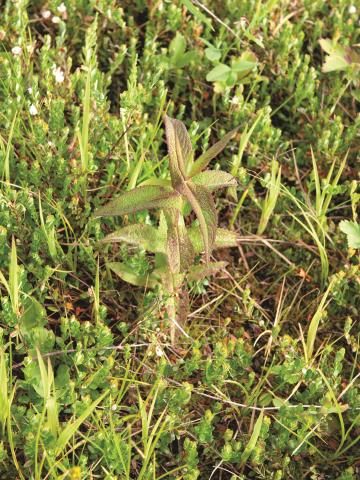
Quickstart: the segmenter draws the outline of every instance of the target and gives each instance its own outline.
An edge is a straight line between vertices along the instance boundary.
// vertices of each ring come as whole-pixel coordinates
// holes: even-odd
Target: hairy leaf
[[[133,285],[138,286],[150,288],[154,288],[158,283],[157,279],[152,276],[151,274],[142,276],[134,274],[134,272],[128,266],[123,263],[119,262],[110,262],[106,265],[123,280]]]
[[[177,192],[170,188],[154,185],[149,185],[140,187],[139,187],[125,193],[104,206],[95,211],[95,217],[108,216],[119,216],[136,212],[141,210],[157,208],[174,208],[178,207],[180,198]]]
[[[231,231],[221,228],[217,228],[216,233],[215,241],[212,249],[217,249],[233,247],[237,246],[238,242],[238,236],[235,232]],[[193,246],[196,253],[204,252],[204,245],[200,229],[198,226],[193,226],[188,229],[188,234]]]
[[[207,263],[209,261],[212,247],[215,240],[217,224],[217,214],[214,201],[209,190],[202,186],[188,182],[185,195],[196,215],[199,223],[204,245],[204,250]]]
[[[102,243],[116,243],[123,242],[141,247],[150,252],[163,252],[165,247],[166,236],[162,235],[160,231],[152,226],[144,224],[135,224],[133,225],[129,225],[118,230],[106,236],[102,241]]]
[[[346,220],[345,222],[345,220],[341,222],[340,223],[339,227],[341,231],[347,235],[348,246],[351,248],[355,248],[359,249],[360,247],[360,224],[352,221]]]
[[[173,187],[176,189],[186,180],[186,167],[188,163],[192,161],[192,145],[188,133],[184,124],[180,121],[169,117],[165,114],[164,119],[167,143],[169,154],[169,168]]]
[[[229,173],[223,171],[211,170],[207,170],[200,173],[193,177],[192,180],[196,185],[202,185],[206,187],[212,191],[221,188],[233,186],[237,185],[236,179]]]
[[[212,159],[218,155],[226,146],[230,140],[234,137],[237,132],[239,127],[237,127],[228,133],[219,141],[213,145],[196,160],[193,165],[190,171],[190,177],[192,177],[200,172],[206,168]]]
[[[173,274],[174,273],[179,273],[185,271],[193,262],[195,253],[186,228],[183,217],[180,214],[178,210],[172,210],[167,212],[166,216],[167,224],[167,241],[166,250],[168,259],[168,263]]]
[[[227,266],[227,262],[221,261],[217,262],[210,262],[206,264],[193,266],[188,270],[187,279],[190,281],[198,281],[203,279],[211,275],[213,275],[222,270]]]

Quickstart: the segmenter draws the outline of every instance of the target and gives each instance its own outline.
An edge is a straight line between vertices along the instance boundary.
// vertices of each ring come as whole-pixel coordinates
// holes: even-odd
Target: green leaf
[[[188,65],[197,58],[197,52],[194,50],[184,53],[180,58],[179,58],[174,66],[177,68],[183,68]]]
[[[249,73],[251,71],[256,67],[257,63],[257,59],[255,55],[251,52],[244,52],[240,57],[240,58],[233,60],[231,66],[232,71],[243,74]]]
[[[192,0],[181,0],[181,2],[197,20],[204,23],[209,26],[211,30],[213,30],[212,23],[211,25],[211,20],[204,15],[191,1]]]
[[[214,47],[209,47],[205,49],[205,54],[206,58],[213,62],[216,61],[218,61],[221,57],[221,51],[218,49]]]
[[[360,56],[353,50],[349,47],[340,45],[329,39],[320,39],[319,42],[323,50],[328,54],[325,58],[325,61],[321,70],[326,73],[333,71],[345,70],[350,67],[351,64],[360,62]]]
[[[235,232],[221,228],[217,228],[216,233],[215,241],[213,245],[213,249],[219,249],[223,248],[236,247],[238,244],[238,236]],[[204,245],[200,229],[198,226],[193,226],[188,229],[189,237],[196,253],[204,252]]]
[[[157,279],[150,275],[143,275],[145,276],[136,275],[131,268],[124,264],[120,262],[111,262],[106,265],[123,280],[126,282],[136,286],[138,286],[150,288],[154,288],[158,283]]]
[[[60,455],[60,454],[64,449],[75,433],[76,433],[80,426],[86,419],[95,409],[100,402],[108,395],[108,391],[106,391],[86,408],[82,414],[74,421],[70,423],[69,422],[59,436],[56,442],[55,453],[56,456]]]
[[[228,262],[220,261],[218,262],[210,262],[206,264],[193,266],[188,270],[187,279],[190,281],[198,281],[215,274],[221,270],[225,269]]]
[[[184,36],[179,32],[177,32],[175,36],[171,42],[170,41],[169,50],[170,55],[171,53],[171,58],[172,62],[176,65],[178,61],[185,52],[186,48],[186,41]]]
[[[231,139],[235,136],[237,132],[239,127],[237,127],[231,131],[226,134],[222,139],[213,145],[196,160],[193,165],[190,171],[190,177],[192,177],[203,170],[209,164],[211,160],[219,154],[226,146]]]
[[[192,176],[192,181],[197,185],[202,185],[206,187],[212,191],[221,188],[233,186],[237,186],[237,181],[230,173],[222,171],[212,170],[207,170],[200,173],[193,177]]]
[[[104,206],[95,211],[95,217],[108,216],[119,216],[136,212],[142,210],[157,208],[174,208],[179,207],[179,194],[171,188],[154,185],[148,185],[139,187],[125,193]]]
[[[349,248],[354,248],[359,249],[360,247],[360,224],[352,221],[346,220],[340,222],[339,227],[341,231],[347,235],[347,239]]]
[[[202,186],[193,184],[189,180],[187,187],[186,197],[194,211],[198,219],[204,244],[204,249],[206,261],[210,261],[210,256],[212,247],[215,240],[217,224],[217,214],[214,201],[209,190]]]
[[[167,143],[169,154],[169,167],[172,184],[174,189],[178,190],[178,187],[182,185],[186,179],[186,168],[189,163],[192,162],[193,153],[191,141],[185,126],[181,121],[169,117],[165,114],[164,119]]]
[[[264,411],[262,410],[259,415],[259,416],[256,421],[250,438],[248,443],[245,448],[244,451],[241,456],[241,462],[242,464],[246,463],[246,462],[255,448],[260,434],[264,416]]]
[[[164,252],[166,237],[161,234],[158,229],[152,226],[144,224],[134,224],[122,228],[106,236],[101,242],[104,243],[116,243],[123,242],[141,247],[149,252]]]
[[[44,326],[45,322],[44,318],[45,314],[44,308],[42,306],[37,300],[32,297],[27,297],[23,303],[23,312],[21,316],[19,321],[20,327],[23,333],[28,333],[32,328]]]
[[[322,49],[328,54],[332,53],[334,46],[333,48],[333,43],[331,39],[320,38],[319,43]]]
[[[167,244],[166,248],[167,252],[168,262],[172,273],[180,273],[184,271],[193,263],[195,254],[191,241],[190,241],[183,217],[178,210],[172,210],[165,213],[168,227],[167,230]]]
[[[231,72],[231,68],[227,65],[221,63],[217,65],[207,74],[206,79],[208,82],[225,81],[226,81],[228,77]]]

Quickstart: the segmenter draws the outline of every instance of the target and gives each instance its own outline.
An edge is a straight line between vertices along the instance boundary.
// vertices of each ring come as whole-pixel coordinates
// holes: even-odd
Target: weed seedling
[[[159,228],[150,225],[140,224],[128,225],[109,235],[103,241],[109,243],[124,242],[138,246],[155,255],[155,263],[153,271],[145,276],[136,275],[122,263],[110,263],[109,267],[124,280],[134,285],[152,288],[158,286],[166,303],[166,309],[171,327],[171,342],[175,343],[177,329],[185,333],[182,326],[187,316],[188,304],[187,281],[199,280],[224,268],[226,262],[210,262],[211,253],[214,248],[228,247],[236,245],[236,235],[232,232],[217,227],[217,213],[212,192],[223,187],[236,186],[236,181],[232,175],[223,171],[205,170],[212,159],[219,154],[234,135],[235,131],[230,132],[195,161],[191,142],[187,130],[182,122],[165,116],[165,127],[169,157],[170,181],[160,182],[156,179],[148,184],[132,189],[95,212],[95,216],[118,216],[135,213],[147,209],[160,209]],[[197,217],[197,224],[187,227],[185,217],[191,209]],[[195,256],[204,251],[204,263],[195,264]]]

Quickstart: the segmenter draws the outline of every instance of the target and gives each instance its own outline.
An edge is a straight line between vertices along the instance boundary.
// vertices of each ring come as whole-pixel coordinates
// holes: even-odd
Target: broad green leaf
[[[184,53],[179,59],[178,59],[176,64],[175,67],[180,69],[183,68],[188,65],[193,61],[195,60],[197,56],[197,52],[194,50]]]
[[[108,216],[119,216],[136,212],[142,210],[157,208],[175,208],[179,206],[179,194],[172,189],[155,185],[144,186],[139,187],[125,193],[104,206],[95,211],[95,217]]]
[[[319,42],[322,48],[327,54],[322,69],[325,73],[333,71],[346,70],[351,64],[360,62],[360,56],[353,50],[349,47],[340,45],[334,42],[329,39],[320,39]]]
[[[186,42],[185,38],[180,32],[176,32],[176,34],[172,41],[170,42],[169,49],[169,54],[170,52],[172,62],[176,65],[178,61],[185,52],[186,48]]]
[[[231,68],[227,65],[221,63],[217,65],[207,74],[206,79],[208,82],[225,81],[226,81],[228,77],[231,72]]]
[[[23,312],[19,320],[20,328],[23,333],[28,333],[31,329],[36,327],[43,326],[46,322],[44,318],[45,312],[43,307],[37,300],[32,297],[27,297],[23,303]]]
[[[174,189],[178,190],[179,186],[186,180],[186,167],[192,160],[193,153],[191,141],[185,126],[181,121],[169,117],[165,114],[164,119],[167,143],[169,154],[169,167],[172,184]]]
[[[221,56],[221,51],[218,49],[214,47],[209,47],[205,49],[205,56],[212,62],[220,60]]]
[[[253,70],[256,67],[257,63],[257,59],[255,55],[251,51],[247,51],[242,53],[242,55],[238,58],[233,60],[231,64],[231,67],[232,71],[237,73],[238,74],[242,74],[241,77]]]
[[[350,64],[342,54],[337,53],[333,53],[330,55],[326,56],[325,61],[322,67],[322,71],[325,73],[341,70],[346,70],[350,65]]]
[[[133,225],[129,225],[118,230],[106,236],[102,241],[102,243],[116,243],[123,242],[141,247],[149,252],[163,252],[165,246],[166,236],[162,236],[158,229],[152,226],[144,224],[135,224]]]
[[[333,49],[333,43],[331,39],[321,38],[319,41],[319,43],[322,49],[328,54],[332,53]]]
[[[215,240],[217,224],[217,214],[214,201],[209,190],[200,185],[196,185],[188,181],[185,195],[196,215],[199,222],[201,232],[204,244],[204,249],[206,261],[210,261],[210,256],[212,247]]]
[[[237,183],[236,179],[229,173],[223,171],[211,170],[207,170],[200,173],[193,177],[192,176],[192,181],[197,185],[202,185],[206,187],[212,191],[221,188],[233,186],[236,187]]]
[[[106,265],[123,280],[133,285],[138,286],[144,287],[153,288],[157,285],[158,281],[151,275],[143,275],[145,276],[136,275],[131,268],[124,264],[120,262],[110,262]]]
[[[196,160],[193,165],[190,171],[190,178],[199,173],[207,167],[211,160],[219,154],[226,146],[230,140],[234,137],[237,132],[239,127],[237,127],[231,131],[226,134],[222,139],[213,145]]]
[[[220,261],[218,262],[211,262],[201,265],[196,265],[191,267],[188,272],[187,277],[188,281],[198,281],[203,279],[211,275],[213,275],[222,270],[227,266],[227,262]]]
[[[235,232],[221,228],[217,228],[216,233],[215,241],[212,249],[219,249],[223,248],[236,247],[238,244],[238,236]],[[198,226],[191,226],[188,230],[189,237],[196,253],[200,253],[204,251],[204,245],[200,229]]]
[[[346,220],[340,222],[339,227],[341,231],[347,235],[348,247],[353,248],[359,249],[360,247],[360,224],[352,221]]]

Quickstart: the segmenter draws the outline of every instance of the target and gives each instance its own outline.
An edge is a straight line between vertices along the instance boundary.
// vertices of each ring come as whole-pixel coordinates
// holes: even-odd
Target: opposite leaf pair
[[[221,171],[204,170],[212,159],[221,151],[235,134],[236,130],[229,133],[195,161],[191,142],[187,130],[182,122],[165,116],[165,127],[169,156],[170,182],[152,178],[143,185],[125,193],[105,206],[96,211],[95,216],[111,216],[128,214],[150,209],[161,208],[159,228],[141,224],[129,225],[111,234],[103,240],[108,243],[123,242],[137,245],[156,255],[154,271],[146,277],[139,277],[129,271],[123,263],[110,263],[109,267],[124,280],[132,284],[151,287],[160,285],[166,297],[168,315],[172,325],[171,332],[172,343],[174,343],[176,326],[182,330],[181,325],[186,317],[188,308],[187,303],[186,284],[188,280],[200,279],[224,267],[224,262],[210,263],[211,249],[237,245],[237,236],[232,232],[217,228],[217,214],[212,192],[218,188],[236,186],[237,182],[229,173]],[[198,219],[198,224],[187,228],[185,223],[184,212],[189,204]],[[201,252],[205,253],[205,265],[195,265],[195,256]]]

